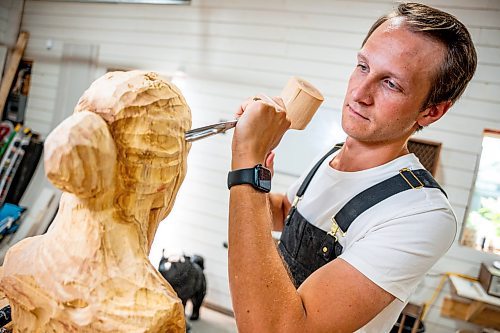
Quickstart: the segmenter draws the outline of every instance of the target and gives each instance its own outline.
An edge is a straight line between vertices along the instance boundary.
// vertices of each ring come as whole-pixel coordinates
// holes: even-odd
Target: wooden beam
[[[11,87],[13,83],[17,70],[25,49],[28,41],[29,36],[28,32],[23,31],[19,35],[16,45],[11,57],[10,56],[10,61],[6,68],[0,87],[0,111],[3,118],[3,113]]]

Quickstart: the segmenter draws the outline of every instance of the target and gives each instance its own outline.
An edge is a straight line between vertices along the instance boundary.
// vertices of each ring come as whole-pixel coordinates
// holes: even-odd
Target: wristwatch
[[[240,169],[229,172],[227,181],[228,189],[235,185],[246,184],[250,184],[256,189],[260,191],[268,193],[271,189],[271,177],[272,179],[271,171],[260,164],[258,164],[252,168]]]

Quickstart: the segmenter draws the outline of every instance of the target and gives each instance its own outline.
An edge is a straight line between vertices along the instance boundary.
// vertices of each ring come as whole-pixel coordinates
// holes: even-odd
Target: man
[[[289,126],[282,101],[261,96],[243,103],[239,111],[241,115],[234,134],[232,146],[232,168],[228,180],[230,189],[229,234],[229,277],[234,310],[239,332],[388,332],[419,282],[436,261],[446,252],[453,242],[457,227],[454,215],[444,193],[407,147],[408,138],[418,130],[439,120],[462,94],[476,67],[476,54],[469,34],[463,24],[450,15],[425,5],[409,3],[399,5],[394,12],[378,20],[370,30],[357,56],[358,62],[350,78],[342,111],[342,126],[348,136],[342,147],[337,147],[324,156],[311,171],[290,188],[287,196],[276,194],[268,195],[257,185],[240,177],[246,169],[266,173],[257,164],[272,166],[272,152]],[[284,230],[278,250],[271,236],[272,227]],[[353,217],[345,222],[344,215]]]

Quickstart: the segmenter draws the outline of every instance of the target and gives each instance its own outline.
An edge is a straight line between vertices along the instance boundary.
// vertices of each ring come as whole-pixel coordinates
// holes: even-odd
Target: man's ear
[[[420,126],[424,127],[429,125],[435,122],[441,118],[449,109],[453,105],[452,101],[444,101],[437,104],[429,106],[424,110],[420,112],[417,118],[417,122]]]

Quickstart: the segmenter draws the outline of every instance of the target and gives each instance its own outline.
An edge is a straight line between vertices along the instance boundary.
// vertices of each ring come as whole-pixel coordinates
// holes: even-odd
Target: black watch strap
[[[264,167],[260,163],[253,168],[239,169],[229,172],[227,181],[228,189],[235,185],[246,184],[253,186],[256,190],[267,193],[271,191],[271,179],[272,175],[270,170]]]
[[[228,174],[228,178],[227,182],[229,190],[233,185],[248,184],[255,186],[255,168],[247,168],[245,169],[239,169],[232,171],[231,170]]]

